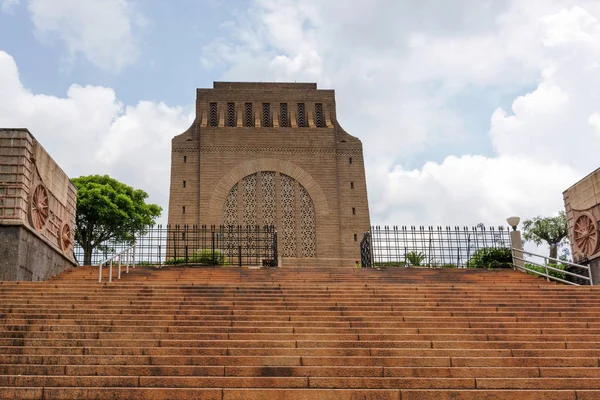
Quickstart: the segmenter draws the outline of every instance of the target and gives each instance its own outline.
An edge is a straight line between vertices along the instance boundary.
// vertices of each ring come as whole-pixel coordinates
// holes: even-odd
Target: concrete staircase
[[[97,268],[82,267],[43,283],[4,282],[0,284],[0,399],[402,399],[566,399],[575,400],[600,399],[600,291],[594,288],[561,286],[512,270],[399,269],[377,270],[342,269],[274,270],[171,268],[161,270],[139,267],[111,284],[97,282]]]

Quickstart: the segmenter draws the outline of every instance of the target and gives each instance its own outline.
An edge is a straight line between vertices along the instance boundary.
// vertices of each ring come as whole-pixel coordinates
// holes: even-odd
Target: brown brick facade
[[[173,139],[169,215],[169,224],[192,225],[229,224],[235,220],[238,224],[274,222],[279,234],[279,254],[283,256],[283,265],[330,266],[354,266],[359,259],[359,242],[370,224],[362,146],[360,140],[346,133],[337,121],[334,90],[318,90],[315,83],[243,83],[215,82],[213,89],[197,89],[196,120],[187,131]]]

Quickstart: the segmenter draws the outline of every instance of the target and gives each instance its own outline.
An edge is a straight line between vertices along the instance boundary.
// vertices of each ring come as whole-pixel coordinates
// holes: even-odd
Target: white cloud
[[[166,222],[170,168],[170,142],[172,137],[185,131],[193,122],[192,107],[187,111],[180,107],[170,107],[162,103],[141,101],[136,105],[126,106],[118,100],[114,90],[105,87],[72,85],[64,98],[32,93],[21,85],[17,66],[11,56],[0,51],[0,85],[3,89],[0,93],[0,127],[27,127],[70,177],[91,174],[108,174],[125,183],[147,191],[150,195],[149,201],[160,204],[164,209],[163,218]]]
[[[29,9],[36,33],[42,41],[47,42],[57,39],[63,42],[71,58],[82,55],[94,65],[103,69],[117,72],[135,62],[139,56],[139,52],[134,30],[144,24],[144,18],[125,0],[29,0]]]
[[[411,7],[412,2],[356,1],[347,7],[340,7],[337,1],[306,0],[301,3],[281,0],[257,0],[244,18],[229,24],[226,34],[205,48],[204,55],[212,64],[228,67],[221,79],[248,80],[311,80],[337,90],[338,118],[345,129],[362,139],[365,149],[372,219],[376,223],[459,224],[502,223],[508,215],[519,214],[523,217],[553,214],[562,207],[562,191],[593,169],[598,167],[597,154],[600,149],[600,107],[597,98],[600,88],[600,4],[589,0],[465,1],[453,3],[453,7],[441,7],[438,1],[422,1],[419,7]],[[509,111],[499,108],[490,116],[489,143],[495,154],[486,157],[469,155],[450,156],[440,163],[430,162],[415,170],[405,168],[402,160],[452,144],[456,149],[471,135],[482,137],[486,132],[471,132],[466,126],[474,119],[470,110],[453,107],[457,98],[474,88],[485,97],[520,92]]]
[[[13,8],[19,4],[21,2],[18,0],[2,0],[0,3],[0,10],[3,12],[7,13],[11,13]]]

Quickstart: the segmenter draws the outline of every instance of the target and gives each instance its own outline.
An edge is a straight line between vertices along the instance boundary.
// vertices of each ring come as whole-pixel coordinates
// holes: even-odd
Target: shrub
[[[426,259],[426,255],[425,254],[421,252],[412,251],[406,253],[405,256],[406,261],[406,265],[413,266],[419,266],[423,265],[421,263]]]
[[[459,267],[455,264],[449,263],[445,263],[440,266],[440,268],[457,268]]]
[[[406,266],[406,262],[402,261],[388,261],[384,262],[374,262],[373,265],[375,267],[404,267]]]
[[[214,251],[214,255],[212,250],[199,250],[187,257],[187,263],[191,264],[212,265],[225,265],[225,256],[221,251],[217,250]],[[185,264],[186,262],[185,257],[181,257],[177,258],[172,258],[165,261],[165,265],[170,265]]]
[[[535,271],[542,273],[546,273],[546,268],[533,264],[529,263],[525,263],[525,269]],[[565,273],[548,269],[548,275],[561,279],[566,279],[567,275]],[[548,266],[561,270],[565,270],[565,264],[552,263]],[[528,274],[534,275],[542,277],[542,276],[533,272],[528,272]]]
[[[467,263],[467,268],[512,268],[512,256],[510,248],[500,248],[486,247],[478,249]]]

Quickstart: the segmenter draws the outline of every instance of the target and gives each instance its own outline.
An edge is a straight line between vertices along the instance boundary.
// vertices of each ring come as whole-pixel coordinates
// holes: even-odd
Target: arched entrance
[[[279,254],[284,257],[316,257],[315,205],[307,189],[293,177],[276,171],[259,171],[247,175],[232,186],[223,204],[223,224],[229,226],[236,226],[273,225],[277,227],[279,242]]]

